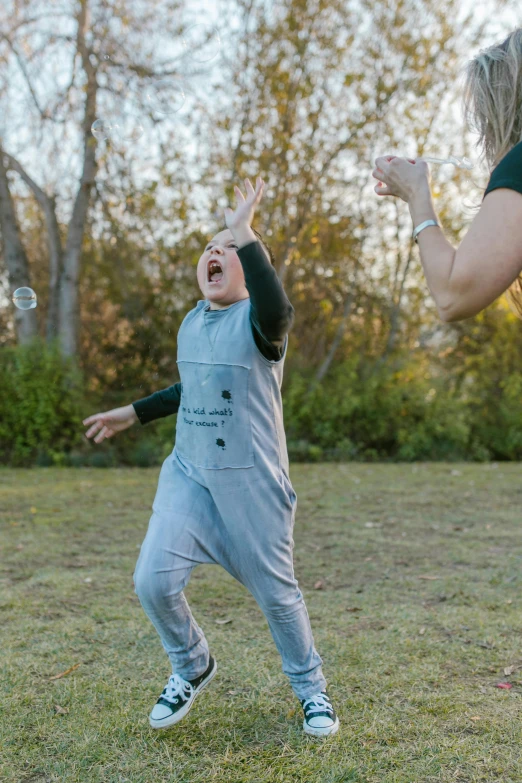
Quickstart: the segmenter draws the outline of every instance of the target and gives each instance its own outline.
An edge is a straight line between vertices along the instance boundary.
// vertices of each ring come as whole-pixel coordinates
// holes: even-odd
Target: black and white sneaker
[[[334,734],[339,730],[339,721],[334,709],[326,692],[326,690],[301,701],[305,717],[303,724],[303,728],[306,733],[318,737],[322,737]]]
[[[188,713],[196,697],[210,682],[217,672],[217,663],[210,655],[208,669],[196,679],[189,681],[185,680],[177,674],[172,674],[158,701],[150,713],[149,720],[151,727],[158,729],[167,728],[182,720]]]

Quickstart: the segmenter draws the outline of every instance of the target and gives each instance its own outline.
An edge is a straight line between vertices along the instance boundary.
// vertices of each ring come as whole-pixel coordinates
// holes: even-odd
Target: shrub
[[[46,465],[63,463],[64,455],[82,438],[82,406],[83,396],[81,376],[71,361],[65,361],[60,355],[57,345],[47,346],[38,339],[30,344],[13,348],[3,348],[0,352],[0,376],[2,380],[2,392],[0,398],[0,462],[15,465],[41,464]]]

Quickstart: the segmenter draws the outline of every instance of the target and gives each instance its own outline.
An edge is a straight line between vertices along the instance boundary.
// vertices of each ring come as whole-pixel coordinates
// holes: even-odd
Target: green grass
[[[264,617],[246,589],[217,567],[198,567],[185,593],[219,663],[219,674],[197,702],[186,720],[166,733],[156,733],[147,725],[149,712],[170,673],[166,656],[132,589],[132,572],[148,520],[158,469],[0,470],[0,518],[2,529],[0,612],[1,656],[0,780],[9,783],[56,781],[102,783],[215,783],[406,783],[455,782],[520,783],[522,664],[521,567],[522,465],[334,465],[295,465],[291,473],[299,498],[295,535],[295,569],[311,617],[315,641],[341,722],[340,733],[324,742],[303,735],[301,710],[285,678]],[[513,683],[510,692],[494,687],[503,680]],[[50,678],[78,664],[77,668],[58,680]],[[516,667],[506,677],[504,667]]]

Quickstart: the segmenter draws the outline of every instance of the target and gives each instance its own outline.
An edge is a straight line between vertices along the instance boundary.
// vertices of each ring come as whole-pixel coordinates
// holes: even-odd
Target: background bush
[[[43,465],[64,464],[67,454],[81,439],[82,408],[84,403],[82,377],[75,367],[61,358],[56,345],[46,346],[37,340],[27,346],[1,349],[0,356],[1,393],[0,398],[0,458],[3,464],[17,465],[36,464]]]
[[[376,364],[358,356],[334,365],[321,384],[315,383],[309,371],[290,366],[283,390],[285,423],[290,457],[293,461],[342,461],[489,460],[522,460],[522,372],[513,371],[500,377],[483,369],[470,375],[467,383],[457,383],[431,363],[428,351],[425,356],[405,357],[392,366]],[[79,370],[60,358],[57,347],[36,342],[28,347],[6,348],[0,352],[2,391],[0,406],[0,462],[7,465],[60,465],[106,467],[121,465],[144,467],[159,465],[173,448],[176,420],[174,415],[143,426],[138,425],[99,446],[85,439],[82,420],[91,413],[126,404],[170,383],[150,380],[146,389],[124,387],[117,391],[89,390]]]

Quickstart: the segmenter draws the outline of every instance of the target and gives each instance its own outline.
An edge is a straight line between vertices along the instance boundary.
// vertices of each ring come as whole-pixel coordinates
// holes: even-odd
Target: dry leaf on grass
[[[223,625],[227,624],[232,623],[232,619],[226,618],[228,619],[219,619],[215,621],[217,623],[215,624]]]
[[[419,635],[424,635],[426,631],[426,627],[421,627],[419,630]]]
[[[362,611],[362,609],[358,607],[350,607],[345,610],[352,613],[354,613]]]
[[[481,719],[480,716],[472,716],[471,715],[470,720],[475,721],[479,721]]]
[[[293,718],[295,715],[297,711],[296,707],[292,707],[287,713],[286,718],[289,719]]]
[[[69,713],[69,709],[68,708],[64,708],[60,706],[55,704],[54,707],[55,713],[58,714],[67,714]]]
[[[78,663],[69,668],[63,672],[60,673],[49,678],[49,680],[56,680],[61,678],[67,675],[76,669],[82,664]]]
[[[432,575],[421,575],[417,578],[424,580],[437,580],[441,577],[433,575]]]
[[[324,583],[322,580],[318,580],[314,585],[314,589],[316,590],[320,590],[324,589]]]
[[[515,670],[516,668],[513,664],[512,666],[508,666],[503,669],[504,675],[506,676],[510,676]]]

